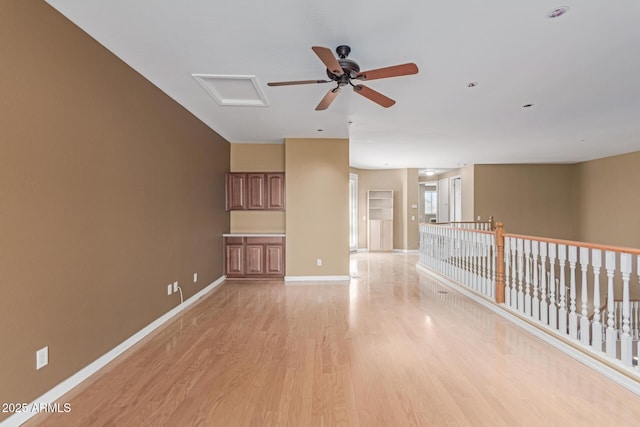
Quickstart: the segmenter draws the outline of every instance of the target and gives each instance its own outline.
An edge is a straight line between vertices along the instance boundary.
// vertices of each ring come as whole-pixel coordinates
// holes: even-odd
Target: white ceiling
[[[233,144],[282,142],[287,137],[350,138],[350,165],[362,168],[447,168],[476,163],[571,163],[640,149],[640,3],[636,0],[529,1],[493,0],[410,1],[356,0],[349,1],[253,0],[47,0],[50,4]],[[343,43],[352,46],[351,57],[365,70],[415,61],[421,71],[416,75],[367,82],[368,86],[398,101],[388,110],[346,89],[326,111],[313,110],[333,84],[267,87],[269,81],[326,79],[325,67],[310,48],[315,45],[333,48]],[[191,74],[254,75],[269,106],[220,106],[194,79]],[[560,6],[568,6],[570,11],[557,19],[547,19],[547,12]],[[467,88],[468,82],[478,82],[477,87]]]

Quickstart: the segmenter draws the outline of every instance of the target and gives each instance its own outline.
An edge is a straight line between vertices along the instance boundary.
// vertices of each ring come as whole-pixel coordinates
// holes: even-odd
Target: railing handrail
[[[640,255],[640,249],[625,247],[592,243],[558,239],[534,236],[509,233],[504,233],[504,237],[518,238],[522,239],[540,241],[550,243],[561,244],[569,246],[575,246],[606,251],[627,253],[636,255]]]
[[[472,229],[462,228],[453,226],[439,225],[445,223],[421,223],[418,225],[436,226],[440,228],[447,229],[462,230],[464,231],[475,232],[483,234],[488,234],[493,235],[496,233],[493,231],[488,231],[484,230]],[[489,222],[475,222],[473,223],[478,223],[489,224]]]

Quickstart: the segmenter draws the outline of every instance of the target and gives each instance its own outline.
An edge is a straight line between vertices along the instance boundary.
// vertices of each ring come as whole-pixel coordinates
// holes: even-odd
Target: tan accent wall
[[[475,165],[474,211],[484,219],[491,215],[498,221],[503,221],[507,232],[554,238],[569,239],[577,239],[577,223],[576,198],[574,192],[574,165],[551,165],[515,164],[511,165]]]
[[[285,144],[246,144],[230,144],[230,172],[285,172]],[[230,233],[286,233],[286,212],[278,211],[269,212],[263,211],[230,211]]]
[[[628,154],[620,155],[576,164],[576,177],[577,209],[579,220],[577,237],[582,241],[640,248],[640,222],[637,217],[640,210],[640,151]]]
[[[349,222],[348,207],[349,185],[349,147],[347,139],[285,139],[286,203],[286,233],[287,237],[286,256],[286,276],[349,276]],[[324,261],[321,267],[316,266],[316,261],[319,257]]]
[[[0,51],[2,55],[0,78],[0,402],[30,402],[110,350],[180,303],[178,294],[167,296],[167,284],[178,280],[186,299],[223,275],[222,233],[228,231],[229,218],[224,209],[224,176],[229,164],[229,146],[227,142],[45,3],[40,1],[6,0],[0,4]],[[49,345],[49,365],[36,372],[35,351]],[[193,272],[198,272],[198,284],[193,283]]]

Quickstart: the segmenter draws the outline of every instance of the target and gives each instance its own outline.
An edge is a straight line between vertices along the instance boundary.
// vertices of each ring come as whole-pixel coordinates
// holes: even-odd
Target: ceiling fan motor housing
[[[350,79],[354,79],[359,72],[360,68],[358,64],[354,61],[350,59],[338,59],[338,62],[343,70],[344,74],[340,76],[333,73],[327,69],[327,74],[330,79],[337,82],[341,85],[345,85],[348,84]]]

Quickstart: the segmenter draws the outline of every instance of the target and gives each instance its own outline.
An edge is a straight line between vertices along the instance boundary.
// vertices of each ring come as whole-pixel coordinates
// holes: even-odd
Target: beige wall
[[[403,248],[403,237],[404,225],[402,220],[404,216],[402,207],[403,201],[403,183],[407,175],[403,176],[404,169],[374,170],[358,169],[352,168],[350,172],[358,174],[359,224],[358,230],[359,238],[358,248],[363,249],[368,248],[367,235],[367,192],[371,190],[394,190],[394,223],[393,234],[394,248]]]
[[[410,168],[406,170],[406,177],[403,190],[404,198],[404,236],[403,249],[408,250],[417,250],[419,241],[418,216],[418,196],[419,192],[418,175],[418,169],[414,168]]]
[[[576,164],[576,181],[575,188],[577,196],[578,228],[578,238],[583,241],[640,248],[640,222],[638,218],[640,210],[640,152],[635,152]]]
[[[224,176],[229,164],[229,146],[227,142],[42,1],[4,0],[0,6],[0,51],[2,55],[0,78],[0,402],[30,402],[179,304],[178,294],[167,296],[167,284],[178,279],[186,299],[223,275],[222,234],[228,230],[230,220],[224,210]],[[50,365],[35,371],[35,351],[49,345]],[[193,272],[198,272],[198,284],[193,283]],[[0,413],[0,421],[9,414]]]
[[[461,192],[462,202],[462,221],[474,221],[476,218],[474,202],[475,186],[475,165],[450,170],[445,173],[433,177],[429,177],[428,181],[434,181],[436,182],[445,178],[460,177],[462,186]],[[489,218],[482,216],[481,219],[485,220]],[[449,191],[451,191],[451,183],[449,186]]]
[[[255,144],[243,143],[241,144],[231,144],[230,151],[230,172],[281,172],[285,171],[285,144]]]
[[[230,172],[285,172],[285,144],[231,144],[230,151]],[[230,232],[235,233],[286,233],[286,212],[282,211],[230,211]]]
[[[575,239],[577,235],[576,198],[574,194],[574,165],[550,165],[514,164],[512,165],[475,165],[474,213],[484,219],[491,215],[498,221],[503,221],[507,232],[565,239]]]
[[[351,168],[350,172],[358,175],[358,208],[359,212],[358,247],[362,249],[368,248],[367,237],[367,191],[374,190],[394,190],[394,249],[409,250],[414,250],[418,248],[418,209],[410,206],[418,203],[418,169],[398,169],[372,170]],[[410,220],[413,214],[415,220]]]
[[[287,244],[286,249],[286,276],[349,276],[349,224],[348,207],[349,185],[349,147],[347,139],[285,139],[286,198],[287,202],[286,219]],[[324,261],[321,267],[316,266],[316,261],[319,257]]]

